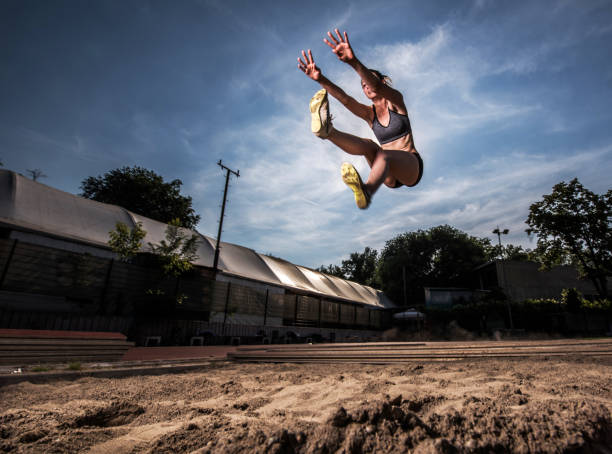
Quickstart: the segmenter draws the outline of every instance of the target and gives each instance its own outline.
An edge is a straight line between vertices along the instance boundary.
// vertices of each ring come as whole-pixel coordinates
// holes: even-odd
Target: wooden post
[[[222,331],[223,335],[225,335],[225,331],[227,315],[229,302],[230,294],[230,290],[231,284],[229,281],[227,284],[227,288],[225,306],[224,312],[223,327]]]
[[[266,289],[266,297],[264,311],[264,319],[263,324],[265,327],[267,320],[267,313],[269,294],[269,289]]]
[[[114,259],[111,259],[109,265],[106,275],[105,281],[101,297],[100,304],[101,308],[103,306],[105,301],[108,287],[109,284],[112,271],[114,262]]]

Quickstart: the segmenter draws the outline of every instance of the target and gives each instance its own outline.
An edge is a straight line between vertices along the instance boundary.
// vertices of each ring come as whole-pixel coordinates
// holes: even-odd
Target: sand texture
[[[248,364],[216,362],[194,372],[115,379],[86,377],[70,381],[58,380],[40,384],[25,382],[0,387],[0,452],[21,453],[345,453],[388,452],[445,453],[458,452],[571,452],[612,453],[612,357],[577,357],[479,359],[382,365],[344,364]]]

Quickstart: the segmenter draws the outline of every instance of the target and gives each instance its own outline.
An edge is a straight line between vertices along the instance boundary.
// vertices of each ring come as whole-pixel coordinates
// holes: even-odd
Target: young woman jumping
[[[391,188],[398,188],[404,185],[410,187],[415,186],[420,181],[423,171],[423,162],[415,147],[410,123],[402,94],[389,85],[390,79],[378,71],[366,68],[357,58],[351,47],[346,31],[341,35],[338,29],[334,29],[336,36],[329,32],[324,40],[341,61],[351,66],[361,78],[361,86],[366,97],[372,102],[371,106],[361,104],[324,76],[314,61],[311,50],[307,54],[302,49],[302,58],[298,58],[298,67],[309,77],[324,87],[316,93],[310,101],[311,121],[311,131],[321,138],[329,140],[346,152],[353,155],[364,155],[371,169],[367,182],[363,182],[354,166],[349,163],[343,163],[341,170],[343,181],[352,189],[358,207],[364,210],[368,207],[372,197],[382,183]],[[338,100],[353,114],[366,121],[373,131],[380,145],[369,139],[359,137],[342,132],[333,128],[329,110],[328,93]]]

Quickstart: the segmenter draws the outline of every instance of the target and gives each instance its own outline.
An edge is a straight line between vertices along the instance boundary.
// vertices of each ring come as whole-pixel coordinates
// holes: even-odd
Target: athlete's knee
[[[366,153],[366,157],[371,161],[373,162],[376,158],[380,151],[382,150],[378,144],[370,139],[363,139],[368,145],[368,149]]]

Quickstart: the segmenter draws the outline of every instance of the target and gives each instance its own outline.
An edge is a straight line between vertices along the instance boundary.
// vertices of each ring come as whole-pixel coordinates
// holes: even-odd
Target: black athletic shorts
[[[416,182],[406,187],[413,187],[417,185],[420,181],[422,177],[423,173],[423,161],[419,153],[415,151],[416,152],[411,152],[417,157],[419,164],[419,171],[418,176]],[[394,189],[403,186],[403,183],[399,182],[396,178],[396,182],[392,189]]]

